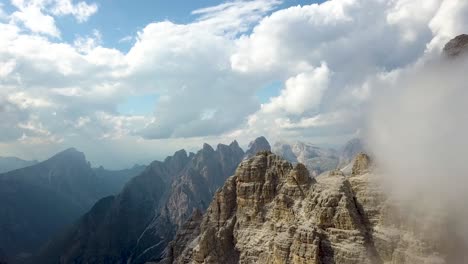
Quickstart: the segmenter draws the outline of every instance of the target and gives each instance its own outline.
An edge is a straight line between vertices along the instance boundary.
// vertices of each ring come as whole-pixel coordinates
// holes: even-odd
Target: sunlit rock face
[[[213,201],[202,219],[197,215],[180,230],[176,238],[167,249],[167,258],[160,263],[336,263],[345,264],[380,263],[411,264],[426,263],[436,264],[440,263],[449,264],[453,263],[453,242],[447,243],[451,238],[450,225],[439,212],[429,213],[408,213],[398,201],[387,196],[383,190],[380,180],[381,176],[373,172],[372,160],[365,154],[359,154],[355,159],[352,174],[348,175],[336,170],[313,179],[309,177],[308,172],[302,164],[293,165],[284,159],[269,152],[261,152],[250,159],[242,162],[235,173],[215,195]],[[461,249],[461,244],[456,247],[459,253]]]

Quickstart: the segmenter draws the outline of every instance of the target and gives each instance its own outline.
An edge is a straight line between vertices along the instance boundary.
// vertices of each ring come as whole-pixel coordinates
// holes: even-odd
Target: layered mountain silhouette
[[[253,141],[246,153],[240,148],[239,144],[235,141],[228,145],[220,144],[215,149],[206,143],[197,153],[188,153],[184,150],[178,151],[163,161],[154,161],[139,175],[131,180],[118,195],[102,199],[74,225],[50,243],[36,256],[31,259],[31,263],[144,263],[149,260],[157,260],[162,258],[164,249],[173,238],[177,230],[193,213],[206,210],[218,188],[223,185],[226,179],[234,173],[238,165],[246,155],[254,155],[258,151],[270,147],[268,142],[263,136]]]
[[[39,162],[34,160],[33,161],[25,160],[15,157],[0,157],[0,173],[4,173],[10,171],[26,167],[37,164]]]
[[[11,262],[18,261],[28,256],[35,251],[46,241],[66,226],[70,225],[74,221],[81,215],[91,208],[93,204],[101,198],[118,192],[122,187],[123,177],[128,179],[142,171],[142,167],[136,167],[132,169],[117,172],[118,177],[114,180],[111,176],[112,172],[103,169],[95,171],[86,160],[84,154],[72,148],[59,153],[45,161],[31,166],[11,171],[0,175],[0,247]]]

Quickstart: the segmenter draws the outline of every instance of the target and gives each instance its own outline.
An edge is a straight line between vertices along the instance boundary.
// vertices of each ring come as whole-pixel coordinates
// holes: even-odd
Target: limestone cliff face
[[[461,252],[461,247],[454,249],[454,241],[450,242],[449,229],[440,214],[429,215],[424,213],[426,218],[419,218],[414,213],[412,219],[394,200],[387,197],[382,190],[378,175],[372,173],[369,156],[361,154],[356,158],[351,175],[347,176],[339,170],[313,179],[302,164],[293,165],[270,152],[261,152],[252,158],[241,163],[235,173],[216,194],[203,219],[197,216],[182,228],[166,252],[167,256],[162,263],[336,263],[344,264],[383,263],[405,264],[430,263],[466,263],[452,258],[454,252]]]

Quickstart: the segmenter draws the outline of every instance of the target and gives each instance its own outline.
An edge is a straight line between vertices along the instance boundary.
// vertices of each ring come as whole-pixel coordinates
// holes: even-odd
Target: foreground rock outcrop
[[[280,157],[268,152],[261,152],[252,158],[241,163],[236,172],[215,195],[211,204],[203,218],[196,214],[179,232],[175,239],[166,250],[167,257],[160,263],[338,263],[342,264],[383,263],[407,264],[427,263],[436,264],[443,263],[450,264],[467,263],[459,253],[467,249],[450,231],[450,225],[440,212],[408,212],[398,201],[384,195],[378,175],[372,172],[371,161],[367,155],[361,154],[357,157],[350,176],[337,170],[313,179],[302,164],[293,165]]]

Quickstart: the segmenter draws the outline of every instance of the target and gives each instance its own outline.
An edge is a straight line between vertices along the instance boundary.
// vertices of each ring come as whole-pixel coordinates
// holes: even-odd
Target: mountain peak
[[[456,57],[463,53],[467,53],[468,51],[468,35],[466,34],[462,34],[458,36],[449,41],[445,46],[443,50],[443,51],[447,56],[452,57]]]
[[[260,152],[261,151],[271,151],[271,147],[269,143],[265,137],[263,136],[259,136],[261,137],[258,137],[253,141],[249,143],[248,149],[246,152],[246,157],[249,158],[256,155],[256,153]]]
[[[355,175],[360,175],[369,172],[370,167],[371,165],[371,161],[370,157],[366,154],[362,152],[356,156],[353,167],[352,168],[352,174]]]
[[[232,147],[239,147],[239,145],[237,141],[235,140],[231,142],[229,146]]]
[[[177,158],[175,157],[180,158],[186,158],[188,157],[187,153],[185,149],[181,149],[181,150],[176,151],[173,156],[173,157]]]
[[[208,143],[204,143],[203,145],[203,149],[202,149],[203,151],[214,152],[214,150]]]
[[[58,153],[51,157],[49,160],[74,160],[87,162],[84,153],[79,151],[75,148],[72,147]]]

